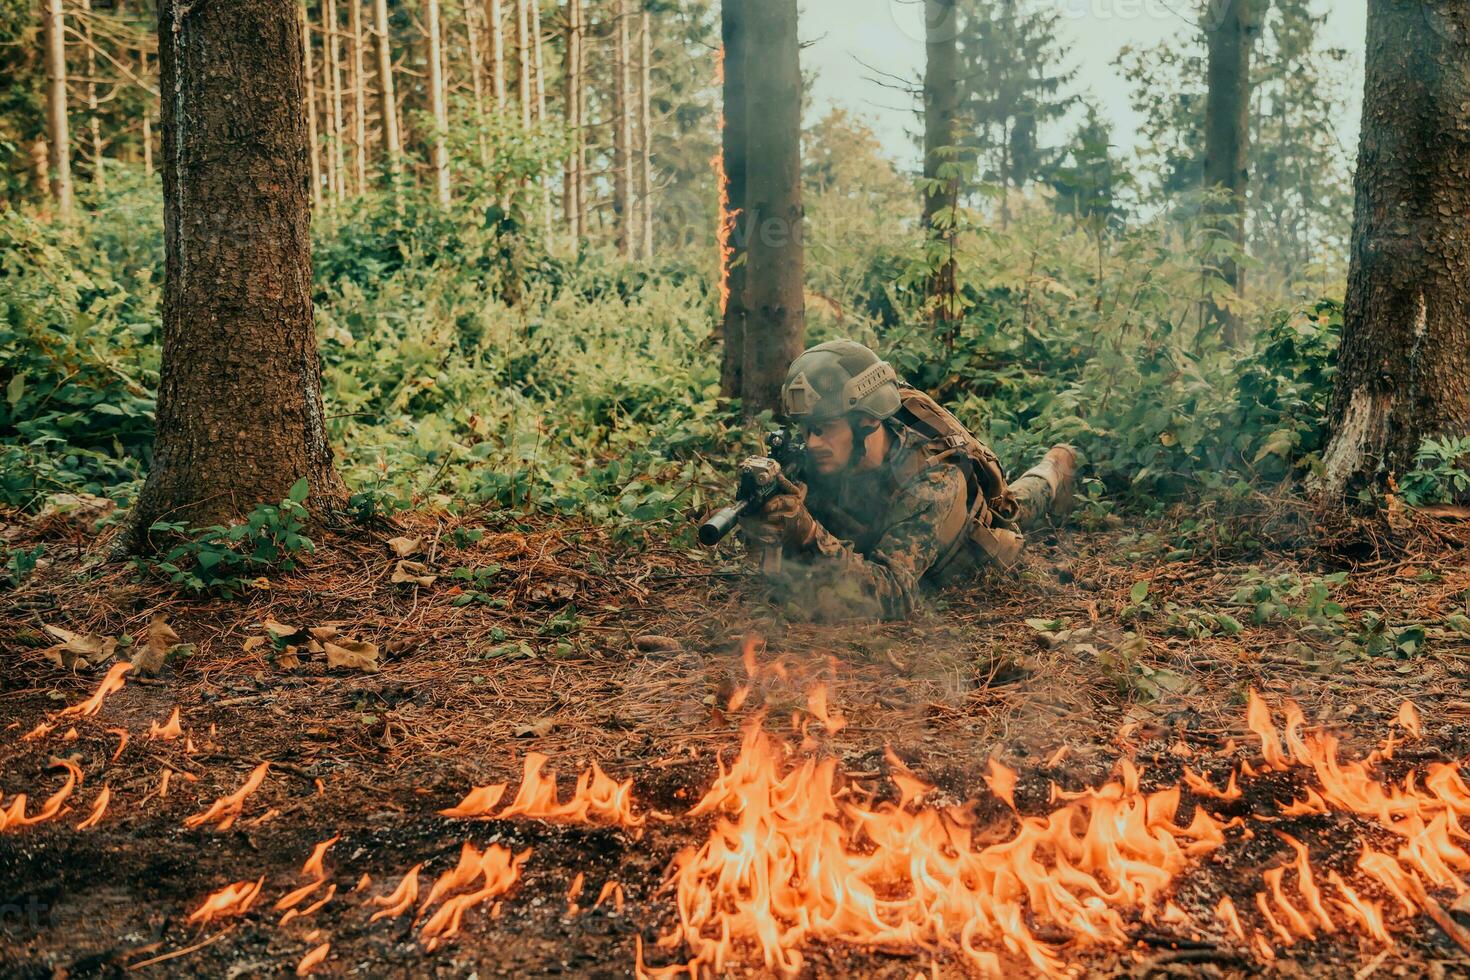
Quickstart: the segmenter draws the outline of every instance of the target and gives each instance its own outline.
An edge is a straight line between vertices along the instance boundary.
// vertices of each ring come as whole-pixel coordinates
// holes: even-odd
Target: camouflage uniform
[[[817,618],[903,618],[912,611],[922,582],[953,582],[991,558],[1007,564],[1017,559],[1023,542],[1019,534],[1070,503],[1075,454],[1069,447],[1054,447],[1040,464],[1008,486],[994,455],[947,412],[920,392],[901,387],[895,371],[868,348],[850,341],[835,341],[815,346],[793,362],[782,390],[783,413],[793,422],[814,426],[845,418],[854,429],[854,455],[844,470],[828,476],[814,475],[804,490],[768,501],[764,513],[743,518],[748,542],[780,562],[762,561],[775,586]],[[858,466],[867,435],[882,425],[890,436],[882,464],[870,470]]]
[[[890,429],[894,437],[882,466],[870,471],[850,471],[832,478],[810,479],[805,505],[820,527],[811,548],[786,549],[777,584],[780,591],[804,603],[810,603],[817,618],[905,618],[912,612],[923,582],[942,584],[963,580],[988,560],[978,549],[966,542],[942,570],[934,568],[953,546],[967,511],[966,479],[956,463],[928,464],[927,439],[910,427],[896,426]],[[1054,488],[1041,474],[1029,473],[1010,485],[1019,506],[1014,522],[1022,531],[1041,523],[1051,508]]]

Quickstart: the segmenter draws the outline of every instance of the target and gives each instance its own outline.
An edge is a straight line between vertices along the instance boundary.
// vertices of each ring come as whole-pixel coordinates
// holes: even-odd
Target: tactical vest
[[[947,464],[956,465],[965,476],[967,491],[966,513],[953,515],[948,527],[939,528],[940,537],[946,544],[930,574],[939,575],[961,553],[967,543],[973,544],[985,555],[1007,568],[1016,563],[1024,546],[1024,540],[1011,523],[1018,508],[995,453],[975,437],[947,410],[921,390],[901,386],[901,407],[894,420],[915,430],[928,440],[924,448],[926,468]]]

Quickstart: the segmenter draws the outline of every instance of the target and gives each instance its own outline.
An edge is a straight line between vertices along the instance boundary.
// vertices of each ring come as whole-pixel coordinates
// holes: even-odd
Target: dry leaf
[[[267,617],[262,626],[265,632],[270,635],[273,639],[282,640],[295,636],[301,632],[297,627],[287,625],[277,622],[271,617]]]
[[[274,662],[277,667],[283,669],[293,669],[301,666],[301,660],[297,653],[298,647],[292,645],[286,647],[274,657]]]
[[[117,644],[115,639],[95,634],[77,634],[63,628],[47,625],[43,628],[61,642],[42,651],[45,656],[57,666],[67,670],[96,666],[112,658]]]
[[[370,642],[345,639],[325,642],[324,646],[329,667],[337,668],[358,669],[371,673],[378,671],[378,647]]]
[[[555,721],[548,717],[543,717],[531,723],[518,726],[513,731],[514,737],[543,737],[549,734],[555,727]]]
[[[423,547],[423,538],[419,536],[410,538],[401,536],[388,539],[387,544],[391,551],[399,558],[408,558],[420,552]]]
[[[179,636],[168,624],[164,615],[159,612],[151,618],[142,644],[132,658],[133,669],[140,674],[157,674],[163,667],[167,657],[182,645]]]
[[[634,647],[641,652],[676,652],[682,649],[682,643],[677,638],[654,634],[637,635],[633,640]]]
[[[310,627],[308,632],[314,641],[327,641],[336,638],[339,632],[337,626],[330,626]]]
[[[266,641],[265,636],[256,635],[247,638],[244,642],[242,648],[244,652],[250,652],[263,645]]]
[[[396,565],[390,581],[396,584],[411,584],[428,587],[432,585],[437,578],[434,574],[429,573],[427,566],[419,562],[400,560]]]

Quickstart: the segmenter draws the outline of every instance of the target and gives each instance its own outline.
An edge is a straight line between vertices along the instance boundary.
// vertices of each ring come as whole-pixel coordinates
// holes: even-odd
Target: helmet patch
[[[812,413],[820,400],[817,393],[808,380],[806,375],[803,371],[785,387],[782,393],[784,413],[789,417],[799,417]]]

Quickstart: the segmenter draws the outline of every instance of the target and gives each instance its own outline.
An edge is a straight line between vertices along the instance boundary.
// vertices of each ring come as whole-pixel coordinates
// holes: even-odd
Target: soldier
[[[1064,516],[1073,501],[1076,452],[1069,446],[1054,446],[1039,464],[1008,485],[994,454],[925,393],[901,384],[894,369],[865,346],[851,341],[835,341],[812,347],[791,364],[782,392],[782,413],[805,433],[805,483],[790,483],[758,513],[741,519],[747,547],[782,556],[780,562],[766,563],[773,583],[809,603],[816,619],[854,615],[902,618],[911,612],[921,583],[952,583],[988,560],[1008,567],[1016,562],[1025,541],[1019,532],[1035,526],[1048,516]]]

